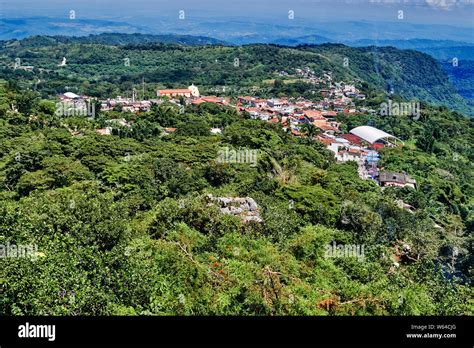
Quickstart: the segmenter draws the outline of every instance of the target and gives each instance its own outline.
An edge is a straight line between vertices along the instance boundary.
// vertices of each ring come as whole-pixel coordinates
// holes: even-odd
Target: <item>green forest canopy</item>
[[[382,191],[374,182],[359,179],[356,163],[337,164],[322,144],[312,139],[292,137],[275,126],[237,114],[234,109],[208,104],[186,107],[184,114],[166,103],[146,113],[125,116],[134,121],[132,129],[104,137],[94,132],[112,116],[99,110],[96,119],[55,116],[54,102],[45,97],[42,90],[34,92],[10,80],[28,72],[2,72],[9,82],[0,85],[0,244],[38,244],[38,258],[0,259],[0,313],[7,315],[447,315],[472,314],[472,232],[474,228],[473,121],[443,107],[424,105],[419,121],[403,117],[351,116],[339,114],[338,119],[346,129],[370,123],[406,141],[403,148],[383,149],[381,166],[388,170],[406,171],[417,180],[417,190],[389,188]],[[237,49],[243,58],[254,53],[263,63],[225,78],[253,82],[261,71],[273,71],[272,63],[285,68],[300,55],[317,55],[313,48],[302,49],[300,53],[286,49],[284,58],[274,52],[281,48],[261,46],[239,48],[213,47],[188,48],[157,45],[139,51],[146,66],[152,58],[178,62],[216,49],[215,59],[228,55],[229,63]],[[48,55],[64,56],[65,50],[76,50],[76,60],[69,68],[77,87],[90,79],[91,60],[97,59],[97,76],[117,67],[100,61],[106,56],[122,59],[117,48],[92,46],[90,51],[75,45],[43,49],[36,59],[50,61]],[[264,223],[247,223],[206,203],[207,193],[219,197],[252,197],[258,204]],[[224,147],[258,150],[257,166],[216,162],[218,150]],[[140,79],[144,71],[137,68],[136,76],[117,70],[106,80],[88,85],[99,94],[107,92],[100,88],[118,89],[130,79]],[[365,258],[325,258],[326,245],[364,245]],[[410,258],[399,257],[404,244],[411,246]],[[162,127],[177,127],[174,135],[162,136]],[[210,127],[224,127],[223,135],[209,134]],[[398,206],[399,199],[413,207],[413,213]],[[181,84],[177,73],[166,78]],[[129,47],[131,57],[138,52],[136,47]],[[83,136],[72,136],[71,130],[81,131]],[[48,94],[56,88],[48,81]],[[205,72],[213,57],[202,65]],[[212,68],[206,78],[213,82]],[[58,72],[58,89],[63,74]]]

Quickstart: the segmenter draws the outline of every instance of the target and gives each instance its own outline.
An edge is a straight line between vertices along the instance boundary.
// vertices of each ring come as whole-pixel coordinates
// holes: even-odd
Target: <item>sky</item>
[[[288,18],[288,11],[294,11],[295,20],[307,21],[332,21],[355,20],[378,21],[398,21],[399,11],[403,11],[403,20],[413,23],[426,24],[442,24],[466,27],[474,27],[474,0],[173,0],[20,0],[0,0],[0,18],[43,17],[62,17],[69,16],[69,10],[75,10],[78,18],[122,20],[132,23],[139,23],[143,21],[160,20],[176,16],[180,10],[184,10],[189,20],[230,19],[256,20],[277,23]]]
[[[365,39],[374,40],[400,40],[415,39],[448,40],[474,43],[474,0],[0,0],[0,39],[22,38],[34,35],[75,35],[79,36],[107,32],[115,32],[159,34],[181,34],[205,36],[239,44],[255,42],[271,42],[284,38],[304,38],[312,35],[319,36],[321,42],[352,42]],[[76,20],[72,21],[70,15],[72,10]],[[180,13],[184,13],[185,21],[179,18]],[[1,19],[11,19],[2,23]]]

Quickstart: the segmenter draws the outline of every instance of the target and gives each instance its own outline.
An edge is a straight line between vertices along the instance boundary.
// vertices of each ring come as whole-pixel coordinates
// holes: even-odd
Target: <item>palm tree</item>
[[[297,181],[297,177],[295,173],[295,169],[290,167],[287,161],[285,161],[281,164],[273,157],[267,153],[269,161],[272,167],[273,177],[281,184],[293,184]]]
[[[304,123],[301,127],[300,129],[302,134],[303,134],[311,138],[314,138],[318,133],[319,135],[319,130],[314,124],[310,123]]]

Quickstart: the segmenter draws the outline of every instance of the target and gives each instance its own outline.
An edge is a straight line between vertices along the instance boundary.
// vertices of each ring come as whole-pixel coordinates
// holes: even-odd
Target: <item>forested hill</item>
[[[47,37],[38,36],[19,41],[15,40],[1,42],[0,77],[5,79],[15,77],[16,82],[32,85],[39,79],[35,88],[44,95],[51,95],[63,92],[66,86],[79,93],[103,97],[132,90],[134,85],[144,81],[149,84],[179,87],[193,83],[206,89],[220,86],[233,87],[236,93],[244,93],[250,90],[264,94],[273,80],[281,78],[280,71],[292,73],[298,68],[310,67],[318,74],[331,71],[335,79],[344,81],[359,80],[368,82],[366,87],[398,94],[407,99],[416,98],[436,104],[444,105],[468,114],[469,110],[464,100],[457,93],[448,78],[439,65],[432,57],[420,52],[386,47],[353,48],[337,44],[291,47],[268,45],[222,46],[203,45],[197,46],[151,42],[155,36],[143,35],[107,34],[83,38]],[[293,80],[293,89],[287,88],[284,93],[298,95],[308,91],[310,87]],[[12,74],[12,67],[18,57],[24,66],[35,66],[32,72],[19,69]],[[63,57],[67,58],[67,67],[57,67]],[[203,44],[208,40],[196,38],[195,43],[201,39]],[[171,35],[168,40],[173,41]]]
[[[202,36],[167,34],[163,35],[143,34],[101,33],[103,34],[92,34],[88,36],[66,36],[62,35],[50,36],[34,36],[27,38],[21,40],[21,46],[35,46],[69,44],[86,44],[117,45],[139,44],[150,43],[164,43],[188,45],[215,45],[219,44],[224,45],[229,43],[216,39]]]
[[[377,89],[398,94],[407,99],[417,98],[431,103],[445,105],[467,113],[471,113],[466,104],[465,100],[459,95],[440,65],[434,58],[424,53],[412,50],[402,50],[392,47],[372,47],[353,48],[342,45],[327,44],[316,46],[302,46],[298,49],[326,55],[330,59],[336,61],[347,56],[350,69],[357,77],[374,85]]]

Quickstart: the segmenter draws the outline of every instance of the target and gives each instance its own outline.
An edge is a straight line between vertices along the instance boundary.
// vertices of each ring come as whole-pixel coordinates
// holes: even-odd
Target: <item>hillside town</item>
[[[312,137],[324,144],[328,150],[332,151],[337,162],[344,162],[353,161],[357,163],[359,176],[364,179],[376,180],[380,186],[415,187],[416,181],[404,173],[394,173],[382,172],[377,165],[380,159],[379,150],[385,147],[403,146],[403,142],[392,135],[371,126],[363,126],[355,128],[346,133],[341,130],[336,118],[339,112],[349,115],[369,113],[374,114],[378,111],[355,106],[355,101],[366,98],[355,85],[342,82],[333,83],[330,74],[326,74],[321,78],[317,77],[311,69],[296,69],[296,73],[314,83],[327,83],[330,88],[318,90],[322,98],[318,101],[311,101],[301,97],[297,98],[261,98],[254,96],[240,96],[236,98],[201,95],[197,86],[193,84],[186,88],[157,90],[156,98],[147,100],[138,100],[135,89],[130,98],[120,96],[103,100],[99,100],[102,111],[107,111],[119,110],[123,112],[137,113],[150,111],[152,105],[159,105],[165,102],[176,104],[182,111],[185,105],[197,105],[205,103],[211,103],[235,108],[239,113],[246,113],[253,119],[281,126],[283,130],[290,133],[296,137]],[[68,103],[78,109],[86,108],[91,98],[68,92],[59,96],[61,102]],[[108,120],[108,127],[96,130],[99,135],[111,135],[113,126],[119,125],[127,128],[132,125],[123,118]],[[168,135],[174,132],[176,128],[163,128],[163,134]],[[223,129],[213,128],[209,131],[213,134],[221,134]]]

